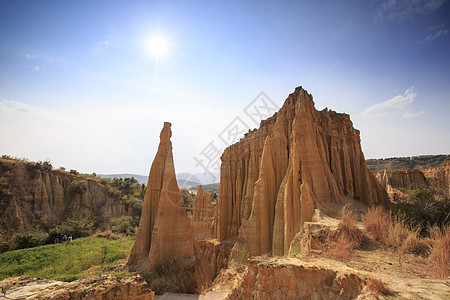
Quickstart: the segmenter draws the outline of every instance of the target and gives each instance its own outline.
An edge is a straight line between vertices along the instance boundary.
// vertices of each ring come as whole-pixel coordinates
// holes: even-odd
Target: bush
[[[325,256],[340,259],[345,259],[349,257],[352,253],[354,249],[358,248],[361,244],[363,240],[364,236],[360,229],[358,228],[357,223],[357,217],[353,212],[349,210],[347,205],[342,208],[341,214],[341,220],[337,229],[337,230],[329,234],[328,239],[328,247],[324,253]]]
[[[129,234],[135,234],[134,230],[137,224],[136,220],[131,216],[123,216],[114,220],[113,219],[114,226],[113,224],[112,230],[113,232]]]
[[[418,227],[412,228],[407,224],[404,217],[400,216],[395,216],[390,212],[386,212],[382,207],[373,207],[375,208],[370,208],[364,217],[364,224],[366,231],[374,237],[378,241],[389,247],[397,248],[401,248],[410,235],[413,234],[417,235],[419,231]]]
[[[429,228],[430,236],[430,242],[432,246],[430,257],[429,257],[431,268],[430,270],[432,275],[436,277],[445,278],[450,275],[450,226],[448,226],[441,228],[437,226],[433,226]]]
[[[68,187],[68,192],[70,196],[81,195],[86,192],[87,188],[87,184],[85,180],[78,180],[71,182]]]
[[[95,223],[92,217],[86,217],[78,219],[74,218],[70,218],[66,219],[63,223],[52,230],[53,233],[58,233],[62,235],[71,235],[75,238],[86,237],[90,235],[93,231],[95,227]]]
[[[13,245],[14,249],[22,249],[35,247],[46,244],[49,237],[48,233],[41,231],[30,231],[32,232],[17,233],[14,235],[13,240]]]

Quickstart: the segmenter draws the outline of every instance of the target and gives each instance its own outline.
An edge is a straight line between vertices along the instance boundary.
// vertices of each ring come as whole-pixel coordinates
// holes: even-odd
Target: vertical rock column
[[[139,227],[135,244],[132,249],[128,263],[130,270],[141,272],[145,274],[151,271],[152,267],[159,262],[179,257],[188,256],[195,259],[194,243],[191,227],[177,182],[175,173],[172,150],[172,144],[170,140],[172,134],[170,123],[165,122],[160,135],[160,141],[159,148],[151,167]]]

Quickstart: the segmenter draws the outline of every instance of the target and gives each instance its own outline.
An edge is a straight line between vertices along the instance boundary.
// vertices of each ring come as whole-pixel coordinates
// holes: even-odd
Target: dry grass
[[[361,244],[363,239],[363,234],[357,226],[357,218],[355,214],[347,208],[349,207],[345,205],[341,212],[341,220],[338,227],[336,231],[332,232],[328,237],[328,248],[324,252],[324,256],[339,259],[345,259],[349,258],[352,254],[354,249],[358,248]]]
[[[393,215],[378,207],[370,208],[364,218],[364,225],[367,232],[380,242],[389,247],[396,248],[402,253],[409,253],[425,257],[429,256],[430,276],[444,278],[450,275],[450,226],[446,226],[442,228],[435,225],[427,228],[430,235],[428,239],[419,238],[420,228],[412,228],[406,224],[404,219]]]
[[[412,252],[417,251],[412,247],[421,244],[417,242],[419,232],[419,228],[412,228],[408,226],[403,218],[397,216],[393,216],[391,212],[387,212],[380,207],[374,207],[369,209],[363,219],[364,221],[364,227],[369,234],[378,241],[387,246],[398,249],[405,249]],[[407,247],[405,248],[405,243],[407,241]],[[423,247],[423,244],[419,245]]]
[[[432,247],[431,253],[429,257],[430,263],[430,269],[431,275],[435,277],[446,278],[450,273],[450,226],[447,226],[441,229],[437,226],[429,227],[430,237],[430,243]]]
[[[387,287],[384,284],[381,280],[371,278],[368,282],[368,287],[372,295],[376,298],[377,298],[381,295],[392,294],[393,292]]]
[[[411,232],[403,243],[401,251],[405,253],[408,253],[420,256],[427,257],[430,253],[430,247],[426,240],[422,239],[419,235],[420,231],[419,229],[415,229],[417,230]]]

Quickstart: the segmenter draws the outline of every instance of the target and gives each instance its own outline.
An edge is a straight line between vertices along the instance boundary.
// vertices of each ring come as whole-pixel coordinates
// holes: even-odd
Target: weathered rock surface
[[[128,263],[131,270],[135,270],[144,273],[148,273],[154,265],[160,262],[184,256],[195,258],[194,247],[194,241],[191,226],[182,198],[177,182],[175,173],[172,150],[172,144],[170,140],[172,134],[170,123],[165,122],[160,135],[160,144],[157,153],[150,170],[149,176],[140,223],[135,243],[132,249]]]
[[[198,241],[198,245],[199,249],[203,254],[206,258],[209,263],[213,273],[214,277],[223,269],[227,268],[228,264],[229,255],[231,251],[235,241],[230,240],[219,242],[215,239],[210,239],[208,240],[202,240]]]
[[[403,170],[389,171],[385,170],[376,173],[376,177],[390,194],[402,189],[412,190],[430,188],[447,196],[450,196],[450,163],[444,163],[441,167],[426,169],[419,169]]]
[[[153,268],[156,264],[166,262],[175,262],[179,267],[185,278],[190,278],[195,286],[186,287],[191,291],[196,291],[197,287],[208,286],[213,275],[210,266],[194,240],[191,226],[177,182],[175,173],[172,150],[172,144],[170,140],[172,134],[170,123],[165,122],[160,135],[160,144],[155,158],[151,166],[138,233],[128,261],[129,269],[147,275],[151,274]]]
[[[299,86],[286,100],[280,111],[270,118],[261,122],[260,128],[250,132],[237,143],[227,148],[222,155],[221,178],[218,203],[216,210],[216,236],[219,241],[238,236],[238,247],[245,247],[253,256],[268,253],[276,255],[287,255],[292,238],[302,229],[302,224],[311,220],[316,208],[330,215],[336,215],[342,205],[348,200],[356,200],[367,205],[381,204],[387,202],[387,194],[366,165],[360,144],[359,130],[354,129],[348,115],[325,109],[321,111],[316,110],[311,96]]]
[[[214,238],[214,231],[213,227],[214,221],[214,217],[212,209],[210,197],[209,193],[203,190],[201,185],[195,197],[193,210],[192,225],[194,237],[195,239],[200,240]]]
[[[230,294],[227,299],[334,299],[355,299],[360,295],[368,280],[363,276],[352,271],[347,268],[339,271],[327,266],[321,267],[296,260],[297,259],[265,259],[255,258],[250,260],[247,264],[248,269],[245,273],[241,285],[234,289]]]
[[[87,179],[57,170],[51,170],[43,172],[27,168],[25,164],[20,164],[0,158],[0,177],[6,180],[0,192],[0,229],[8,231],[25,230],[36,224],[52,222],[59,223],[69,217],[93,217],[97,220],[108,220],[122,216],[134,214],[133,208],[124,201],[109,194],[106,188],[94,179]]]
[[[129,300],[133,299],[138,300],[150,300],[154,299],[154,294],[149,288],[147,284],[140,275],[131,275],[123,277],[118,277],[111,274],[104,274],[78,280],[68,283],[44,279],[24,277],[10,278],[0,281],[0,287],[2,290],[3,294],[0,293],[0,299],[45,299],[104,300],[122,299]]]

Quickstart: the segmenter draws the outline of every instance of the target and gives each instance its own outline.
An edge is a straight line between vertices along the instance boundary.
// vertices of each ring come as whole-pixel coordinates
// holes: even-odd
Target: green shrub
[[[70,183],[68,187],[68,192],[70,196],[81,195],[86,192],[87,188],[87,184],[86,181],[81,179],[82,180],[76,180]]]
[[[133,234],[135,233],[135,229],[138,224],[137,225],[138,221],[137,218],[133,218],[132,216],[123,216],[121,217],[113,220],[113,222],[112,231],[118,233]]]
[[[48,240],[49,236],[48,233],[41,231],[28,231],[30,232],[17,233],[14,235],[13,240],[13,245],[14,249],[21,249],[30,248],[46,244]]]
[[[439,195],[432,190],[428,189],[421,189],[419,190],[412,190],[406,191],[407,196],[395,195],[394,198],[394,209],[398,212],[404,214],[407,221],[410,225],[425,228],[430,224],[433,225],[437,225],[441,227],[450,224],[450,218],[449,214],[450,210],[450,199],[446,196]]]
[[[86,237],[92,234],[92,233],[95,228],[95,222],[92,217],[87,217],[83,218],[70,218],[66,219],[63,223],[50,231],[53,233],[58,233],[62,235],[71,235],[75,238]]]

